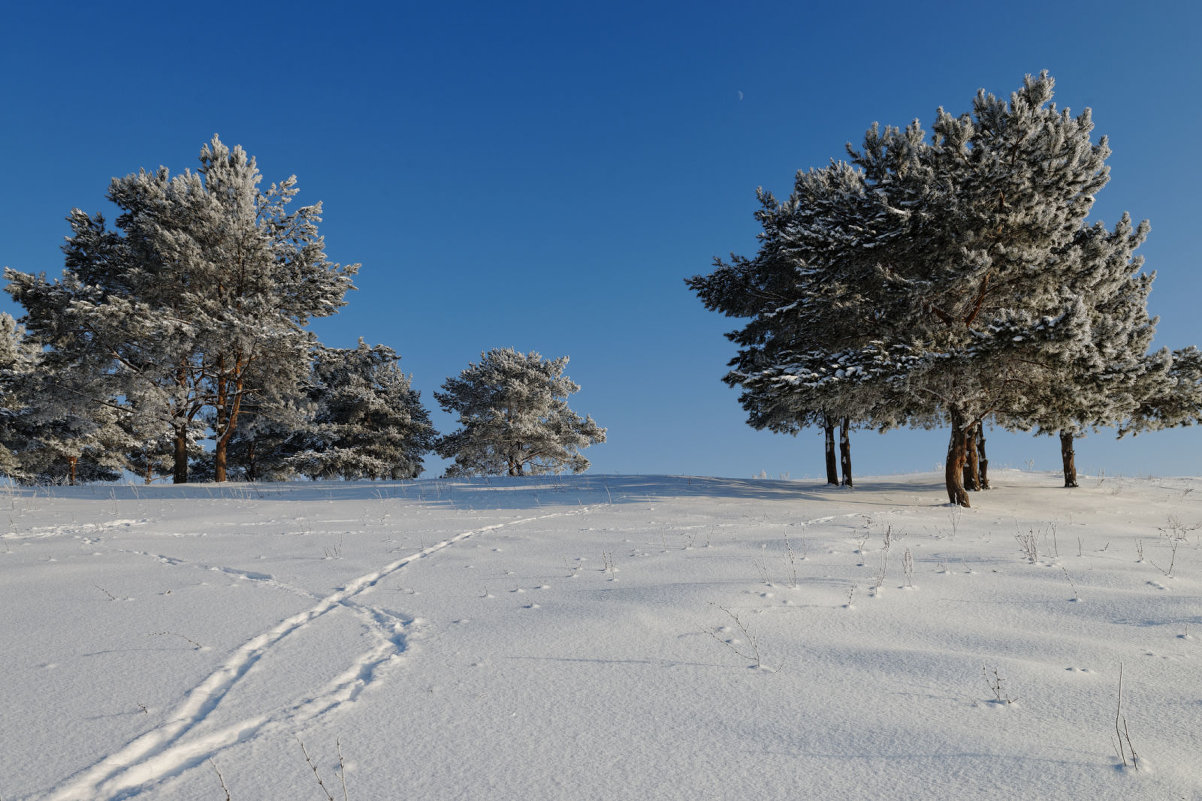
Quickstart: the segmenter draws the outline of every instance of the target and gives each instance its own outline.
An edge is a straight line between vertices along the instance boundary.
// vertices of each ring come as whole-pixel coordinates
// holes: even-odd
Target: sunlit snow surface
[[[792,481],[604,476],[394,483],[8,489],[0,495],[0,798],[12,799],[224,799],[262,801],[325,797],[297,739],[334,797],[355,799],[1014,799],[1199,798],[1202,786],[1202,479],[1088,478],[1066,491],[1055,475],[1003,471],[966,511],[947,506],[939,475],[864,478],[854,491]],[[1122,767],[1115,733],[1120,663],[1124,669],[1121,713],[1139,764]]]

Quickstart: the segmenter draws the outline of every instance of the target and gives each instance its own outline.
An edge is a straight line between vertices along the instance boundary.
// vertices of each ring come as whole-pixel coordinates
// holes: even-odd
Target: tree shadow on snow
[[[783,480],[680,476],[592,475],[428,479],[405,481],[234,483],[202,483],[177,485],[95,484],[73,487],[8,487],[3,490],[22,498],[65,498],[102,501],[156,501],[179,500],[231,502],[347,501],[368,502],[403,501],[466,510],[533,510],[546,507],[620,505],[695,498],[795,503],[829,501],[924,505],[944,503],[942,479],[924,474],[905,481],[863,481],[858,489],[829,486],[816,480]]]

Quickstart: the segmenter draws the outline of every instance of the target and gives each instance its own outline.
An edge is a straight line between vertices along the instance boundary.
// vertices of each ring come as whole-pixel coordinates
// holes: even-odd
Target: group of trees
[[[835,484],[833,428],[840,426],[844,483],[851,484],[848,427],[951,426],[944,478],[950,502],[968,506],[968,490],[988,486],[981,470],[985,424],[1060,435],[1068,487],[1076,484],[1072,440],[1089,430],[1113,426],[1123,433],[1192,423],[1202,418],[1202,355],[1194,348],[1150,352],[1156,321],[1145,308],[1152,281],[1135,252],[1149,229],[1124,217],[1112,228],[1086,221],[1096,194],[1108,181],[1108,141],[1093,142],[1090,112],[1074,116],[1052,104],[1053,81],[1046,73],[1027,80],[1008,102],[980,91],[970,113],[955,117],[940,108],[930,138],[917,121],[905,129],[870,127],[860,148],[848,146],[849,160],[796,174],[793,194],[784,201],[759,191],[760,248],[755,256],[716,260],[713,272],[687,280],[707,308],[748,321],[728,336],[739,348],[724,381],[742,388],[741,402],[753,427],[792,433],[811,425],[826,431],[828,480]]]
[[[548,472],[588,467],[579,449],[604,440],[605,430],[569,411],[565,398],[579,388],[561,373],[568,359],[549,360],[508,349],[492,350],[435,394],[445,411],[458,413],[462,429],[440,439],[393,350],[383,345],[341,349],[322,346],[307,326],[311,319],[333,315],[343,304],[359,266],[330,263],[319,230],[321,204],[288,209],[297,192],[295,176],[264,189],[254,159],[214,137],[201,151],[197,172],[142,171],[112,181],[107,197],[121,212],[110,229],[102,216],[72,210],[61,279],[6,270],[7,290],[26,312],[20,322],[0,314],[0,472],[22,482],[114,480],[128,470],[151,480],[167,474],[178,484],[192,479],[401,478],[417,477],[429,452],[455,459],[452,474]]]
[[[968,490],[987,487],[984,426],[1059,435],[1068,486],[1076,485],[1073,440],[1090,430],[1115,426],[1121,434],[1192,423],[1202,418],[1202,354],[1195,348],[1151,351],[1156,321],[1146,310],[1153,278],[1135,253],[1149,231],[1125,215],[1112,228],[1088,219],[1096,194],[1108,181],[1106,138],[1093,142],[1090,112],[1074,116],[1052,104],[1053,80],[1044,72],[1005,100],[980,92],[966,115],[938,111],[930,137],[917,121],[904,129],[872,127],[846,160],[798,173],[787,200],[759,191],[760,246],[753,258],[735,256],[687,282],[707,307],[746,322],[728,335],[739,347],[724,381],[738,387],[751,426],[792,433],[816,425],[825,432],[828,481],[851,484],[850,429],[950,426],[945,477],[950,502],[968,506]],[[307,323],[337,312],[359,266],[330,263],[319,231],[321,204],[289,209],[297,191],[295,177],[264,189],[254,159],[214,137],[201,151],[197,172],[142,171],[112,181],[107,196],[121,212],[111,229],[101,216],[72,211],[61,279],[6,270],[7,290],[26,311],[20,322],[0,315],[0,471],[22,481],[113,479],[125,471],[187,479],[398,478],[417,476],[431,450],[453,461],[448,474],[524,474],[586,469],[582,448],[605,439],[605,430],[569,410],[565,398],[579,388],[561,373],[568,360],[492,350],[434,394],[442,409],[458,416],[461,429],[439,438],[392,349],[383,346],[336,349],[318,344]]]

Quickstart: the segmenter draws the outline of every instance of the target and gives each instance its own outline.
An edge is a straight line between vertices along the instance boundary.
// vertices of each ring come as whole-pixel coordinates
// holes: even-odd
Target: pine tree
[[[758,254],[752,260],[733,255],[729,263],[716,259],[714,272],[686,280],[708,308],[748,320],[744,327],[726,335],[740,347],[724,380],[744,390],[740,397],[751,427],[789,433],[813,425],[824,429],[827,483],[838,484],[841,465],[844,485],[852,485],[849,429],[856,424],[884,429],[897,424],[897,405],[886,401],[889,389],[842,370],[832,356],[868,344],[881,334],[878,313],[863,297],[865,243],[871,239],[889,235],[878,219],[880,212],[867,190],[864,173],[843,161],[821,169],[797,172],[791,197],[781,202],[762,189],[757,192],[761,207],[756,216],[763,227]],[[837,460],[834,429],[840,428]]]
[[[7,313],[0,313],[0,473],[17,480],[27,480],[31,477],[22,469],[19,455],[29,444],[28,414],[31,401],[31,382],[39,363],[39,349],[26,336],[22,327]]]
[[[970,113],[956,117],[939,109],[930,140],[917,122],[903,129],[870,127],[859,150],[848,145],[853,169],[833,164],[851,177],[844,192],[819,192],[837,207],[815,215],[814,239],[801,263],[836,266],[837,272],[816,282],[800,267],[792,274],[794,294],[761,311],[758,297],[745,303],[787,342],[763,348],[739,371],[738,382],[769,395],[793,386],[805,398],[836,398],[884,429],[896,424],[951,423],[944,478],[951,503],[969,505],[964,479],[972,444],[983,440],[982,426],[990,417],[1015,426],[1116,425],[1129,415],[1152,421],[1155,412],[1135,412],[1142,398],[1161,397],[1163,406],[1173,405],[1146,350],[1156,322],[1147,316],[1145,300],[1151,280],[1131,254],[1147,231],[1125,218],[1113,232],[1085,223],[1096,194],[1108,181],[1106,138],[1093,143],[1090,111],[1075,117],[1051,104],[1053,80],[1046,74],[1031,79],[1006,102],[980,91]],[[863,332],[860,338],[823,340],[780,324],[772,316],[825,306]],[[1177,385],[1189,388],[1189,376],[1180,376]],[[822,255],[824,239],[835,258]],[[752,284],[751,293],[771,294]]]
[[[313,337],[305,328],[310,318],[330,315],[340,307],[357,265],[344,267],[328,262],[317,228],[321,204],[286,211],[297,192],[294,176],[263,191],[256,163],[239,147],[228,149],[216,136],[201,150],[199,171],[171,176],[166,168],[113,180],[107,197],[122,210],[113,232],[102,218],[74,210],[69,218],[73,232],[65,247],[66,269],[60,281],[6,270],[11,295],[26,308],[25,325],[50,348],[63,369],[93,377],[90,386],[97,403],[137,397],[143,419],[157,419],[173,438],[173,481],[186,482],[190,443],[206,416],[214,438],[214,478],[225,481],[226,452],[243,407],[264,392],[298,387],[305,376]]]
[[[1031,422],[1071,419],[1091,425],[1117,424],[1126,413],[1123,404],[1105,403],[1091,387],[1143,360],[1155,321],[1148,318],[1144,302],[1151,277],[1138,275],[1140,264],[1129,257],[1147,228],[1133,232],[1126,218],[1112,234],[1085,224],[1095,195],[1108,181],[1106,138],[1093,143],[1090,112],[1074,117],[1051,104],[1053,81],[1045,74],[1028,80],[1007,102],[980,92],[970,113],[956,118],[940,109],[930,145],[918,146],[916,135],[872,128],[853,160],[862,166],[875,193],[900,225],[900,232],[878,256],[881,279],[879,297],[899,333],[896,362],[911,393],[925,395],[952,425],[945,476],[950,501],[969,505],[962,478],[970,443],[990,415]]]
[[[579,451],[591,444],[604,442],[606,430],[597,426],[591,417],[581,418],[568,407],[566,398],[579,390],[579,386],[562,374],[569,358],[545,359],[535,351],[525,355],[509,347],[483,353],[479,363],[473,363],[456,378],[449,378],[434,395],[443,411],[457,414],[460,429],[440,438],[434,447],[439,456],[455,459],[447,471],[448,476],[479,475],[536,475],[560,472],[566,468],[577,474],[586,470],[590,464]]]
[[[56,371],[53,359],[8,315],[0,313],[0,396],[4,406],[0,413],[0,471],[22,483],[73,484],[83,481],[117,479],[126,466],[125,453],[127,438],[118,424],[119,412],[113,405],[91,403],[87,398],[85,388],[78,384],[79,376]]]
[[[118,480],[129,465],[126,456],[128,440],[118,423],[119,411],[109,406],[89,404],[81,400],[74,403],[48,405],[40,401],[31,408],[27,421],[29,436],[24,448],[19,455],[21,471],[27,482],[42,484],[62,484],[75,485],[82,482]]]
[[[411,387],[411,378],[400,370],[398,363],[400,358],[392,349],[382,345],[370,347],[361,339],[355,349],[319,348],[315,354],[310,398],[315,410],[312,426],[304,437],[308,447],[293,459],[300,472],[312,478],[377,479],[415,479],[422,472],[424,455],[433,449],[435,432],[417,391]]]

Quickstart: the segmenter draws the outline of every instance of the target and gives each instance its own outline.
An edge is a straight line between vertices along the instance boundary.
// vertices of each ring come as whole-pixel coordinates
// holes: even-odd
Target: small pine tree
[[[58,370],[52,354],[46,354],[9,315],[0,315],[0,398],[4,407],[0,411],[0,471],[23,483],[70,484],[95,480],[115,480],[127,466],[125,458],[127,438],[121,426],[122,412],[115,404],[98,403],[91,399],[80,375],[69,370]]]
[[[25,480],[41,484],[77,484],[83,482],[117,480],[129,465],[126,459],[127,437],[118,423],[120,411],[108,406],[91,404],[82,398],[71,404],[35,405],[29,418],[30,437],[19,456]]]
[[[479,363],[473,363],[456,378],[448,378],[434,396],[444,411],[458,415],[460,429],[439,439],[434,447],[438,455],[455,460],[447,470],[447,476],[480,475],[520,475],[556,473],[568,469],[575,473],[584,472],[590,464],[579,451],[591,444],[604,442],[606,430],[597,426],[590,416],[582,419],[567,406],[566,398],[579,390],[579,386],[562,374],[569,358],[545,359],[535,351],[524,355],[509,347],[483,353]]]
[[[423,470],[423,456],[433,448],[435,432],[417,391],[412,388],[411,379],[399,369],[397,353],[385,345],[367,346],[361,338],[355,349],[318,348],[314,358],[310,399],[315,411],[310,429],[301,435],[308,446],[290,460],[301,473],[313,479],[333,478],[356,479],[415,479]]]

